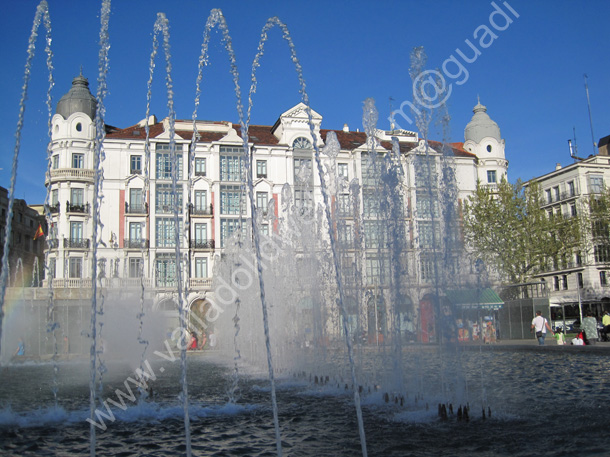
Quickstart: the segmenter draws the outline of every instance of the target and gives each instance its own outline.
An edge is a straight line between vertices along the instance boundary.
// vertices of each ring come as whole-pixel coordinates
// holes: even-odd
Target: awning
[[[484,288],[482,289],[470,289],[448,290],[445,292],[446,296],[450,303],[464,309],[476,309],[497,310],[501,308],[504,303],[494,290],[490,288]]]

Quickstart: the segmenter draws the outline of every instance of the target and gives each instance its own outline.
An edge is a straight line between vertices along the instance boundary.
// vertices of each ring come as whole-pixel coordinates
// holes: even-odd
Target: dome
[[[488,116],[486,107],[480,103],[480,100],[473,110],[474,114],[471,120],[467,125],[464,132],[465,141],[471,140],[478,144],[484,137],[490,137],[496,139],[499,143],[501,140],[501,136],[499,126]]]
[[[57,104],[56,113],[62,115],[66,119],[71,115],[78,112],[86,114],[93,120],[96,114],[97,102],[89,90],[89,84],[87,79],[81,74],[73,79],[71,88],[68,93],[63,96]]]

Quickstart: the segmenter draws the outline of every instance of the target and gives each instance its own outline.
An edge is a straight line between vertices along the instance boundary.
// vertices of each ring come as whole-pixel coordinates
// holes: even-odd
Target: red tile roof
[[[366,143],[366,133],[340,130],[320,129],[320,135],[325,142],[329,131],[334,131],[340,144],[341,150],[353,150]],[[249,129],[249,140],[256,145],[278,145],[279,141],[273,133],[271,126],[251,125]],[[106,138],[111,139],[125,139],[144,140],[146,136],[145,129],[137,124],[128,128],[111,130],[107,133]],[[200,138],[198,142],[207,142],[218,141],[227,134],[222,131],[199,131]],[[456,157],[476,157],[475,155],[465,150],[462,142],[448,143]],[[149,134],[150,138],[155,138],[164,131],[163,123],[160,122],[150,126]],[[418,142],[400,142],[400,151],[404,154],[417,147]],[[191,140],[193,132],[177,129],[176,136],[185,140]],[[429,141],[430,146],[438,151],[442,148],[443,142]],[[392,150],[392,143],[388,141],[382,141],[381,146],[388,150]],[[241,128],[239,124],[232,124],[238,135],[241,136]]]

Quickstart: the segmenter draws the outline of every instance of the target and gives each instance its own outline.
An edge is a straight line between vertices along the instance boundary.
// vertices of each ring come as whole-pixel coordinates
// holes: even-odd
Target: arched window
[[[292,145],[293,149],[304,149],[309,150],[313,149],[313,145],[312,145],[311,141],[304,137],[299,137],[294,140]]]

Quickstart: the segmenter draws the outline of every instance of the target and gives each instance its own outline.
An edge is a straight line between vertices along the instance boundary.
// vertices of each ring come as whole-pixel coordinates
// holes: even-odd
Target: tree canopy
[[[581,248],[581,220],[577,217],[565,217],[561,215],[549,214],[541,208],[542,204],[541,195],[538,183],[532,180],[526,185],[520,181],[512,185],[504,179],[499,185],[491,187],[478,184],[475,192],[467,200],[464,205],[464,232],[465,240],[476,256],[495,268],[500,273],[502,282],[514,284],[528,282],[538,273],[549,270],[551,265],[566,262],[577,251]]]

